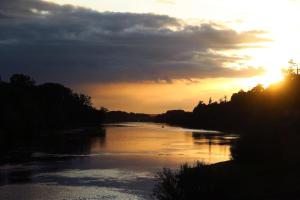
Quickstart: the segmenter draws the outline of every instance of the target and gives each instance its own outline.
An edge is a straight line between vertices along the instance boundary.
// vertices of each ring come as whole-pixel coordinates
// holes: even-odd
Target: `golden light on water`
[[[126,123],[124,124],[119,124],[119,127],[109,126],[106,129],[105,143],[101,140],[94,140],[91,145],[90,154],[100,154],[105,153],[114,156],[120,156],[120,154],[124,156],[128,159],[136,157],[141,161],[147,162],[151,161],[151,165],[155,165],[159,163],[166,163],[169,165],[177,166],[183,162],[187,162],[192,163],[198,159],[207,163],[215,163],[230,160],[230,142],[237,137],[234,135],[227,135],[222,137],[217,135],[215,137],[212,133],[198,132],[192,132],[192,130],[175,127],[172,127],[165,125],[163,129],[159,124],[141,123]]]

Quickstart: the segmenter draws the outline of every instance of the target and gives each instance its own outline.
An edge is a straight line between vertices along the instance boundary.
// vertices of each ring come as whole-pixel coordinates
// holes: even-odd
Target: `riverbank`
[[[168,199],[183,199],[196,200],[200,197],[204,199],[241,200],[281,200],[290,199],[292,200],[300,198],[300,184],[299,155],[298,146],[300,139],[296,131],[284,132],[280,130],[266,129],[260,130],[247,130],[243,132],[234,132],[240,134],[240,139],[231,145],[232,160],[209,165],[205,164],[191,165],[186,165],[182,166],[175,171],[170,169],[165,170],[160,173],[154,192],[157,196],[159,200]],[[179,126],[193,128],[193,126],[183,126]]]
[[[201,198],[205,199],[240,200],[274,200],[299,199],[300,191],[300,180],[299,182],[300,174],[297,165],[286,165],[282,163],[272,164],[239,164],[233,161],[228,161],[210,165],[200,164],[193,166],[183,166],[176,171],[171,172],[167,170],[161,172],[156,186],[154,192],[159,199],[166,199],[165,196],[169,196],[169,199],[176,199],[177,196],[180,199],[187,199],[191,200]]]
[[[105,138],[105,131],[104,127],[100,126],[90,126],[88,127],[84,127],[71,129],[49,130],[40,131],[38,134],[32,135],[27,135],[27,137],[22,137],[18,138],[13,135],[9,136],[5,135],[1,135],[0,142],[0,164],[14,163],[15,164],[19,163],[23,163],[35,161],[47,161],[57,159],[57,157],[49,156],[34,156],[35,153],[39,153],[41,152],[49,155],[57,153],[62,153],[73,152],[77,149],[84,150],[86,147],[83,145],[93,138]]]
[[[233,161],[226,162],[220,163],[212,165],[212,169],[217,177],[215,180],[220,182],[224,184],[224,189],[227,188],[226,190],[223,190],[225,195],[228,199],[247,199],[264,200],[268,199],[272,200],[295,199],[299,199],[300,192],[299,187],[300,189],[300,173],[298,169],[298,165],[289,165],[285,163],[270,163],[258,164],[244,163],[240,164]]]

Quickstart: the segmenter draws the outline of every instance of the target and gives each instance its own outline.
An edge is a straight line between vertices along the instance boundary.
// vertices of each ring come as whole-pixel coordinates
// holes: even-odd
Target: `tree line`
[[[289,73],[281,83],[274,84],[266,88],[259,85],[248,91],[240,91],[232,95],[230,101],[224,100],[217,102],[210,101],[208,104],[201,102],[194,108],[193,112],[186,112],[182,110],[169,111],[157,117],[157,121],[165,122],[177,125],[199,128],[225,130],[240,134],[240,138],[236,142],[232,144],[231,151],[232,159],[226,162],[209,165],[202,163],[197,163],[194,165],[183,164],[178,170],[169,169],[165,169],[157,175],[156,183],[153,191],[153,195],[156,199],[163,200],[183,199],[187,200],[206,199],[234,199],[238,200],[243,199],[249,200],[256,199],[260,200],[271,199],[275,200],[292,199],[298,199],[300,195],[299,188],[300,184],[299,180],[300,176],[299,166],[300,162],[300,150],[299,146],[300,142],[299,126],[300,112],[300,76],[294,73]]]
[[[210,100],[207,104],[202,101],[194,108],[192,112],[186,112],[182,110],[172,110],[157,116],[155,121],[197,128],[201,128],[217,130],[226,130],[238,132],[252,131],[259,129],[275,130],[278,129],[299,130],[298,122],[300,118],[300,76],[290,72],[285,78],[284,81],[269,86],[265,89],[262,85],[258,85],[247,92],[242,90],[232,95],[229,101],[225,98],[218,102]]]
[[[39,134],[46,130],[54,130],[76,128],[78,127],[100,125],[104,118],[105,111],[101,109],[97,109],[92,106],[91,97],[86,95],[77,93],[66,87],[60,84],[54,83],[45,83],[38,86],[31,77],[21,74],[16,74],[11,76],[10,80],[8,82],[0,81],[0,135],[7,137],[11,136],[26,137]]]
[[[251,163],[262,162],[271,163],[269,162],[300,163],[300,152],[298,147],[300,142],[300,128],[299,124],[300,118],[300,75],[290,72],[286,76],[282,82],[271,85],[265,89],[261,84],[248,91],[241,91],[234,93],[229,101],[224,100],[217,102],[210,101],[206,104],[201,100],[192,112],[186,112],[182,110],[173,110],[157,116],[155,120],[161,122],[182,126],[195,128],[217,130],[240,134],[240,138],[236,143],[232,145],[231,152],[233,160],[240,162],[246,162]]]

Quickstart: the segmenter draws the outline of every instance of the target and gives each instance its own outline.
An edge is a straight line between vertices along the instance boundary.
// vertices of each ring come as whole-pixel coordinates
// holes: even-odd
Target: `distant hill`
[[[109,123],[126,122],[149,122],[154,121],[154,116],[152,115],[140,113],[134,113],[130,112],[130,113],[122,111],[110,111],[105,113],[105,123]]]

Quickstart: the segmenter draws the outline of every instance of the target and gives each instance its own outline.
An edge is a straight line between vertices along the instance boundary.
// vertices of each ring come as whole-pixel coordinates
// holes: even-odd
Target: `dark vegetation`
[[[180,110],[169,111],[156,117],[156,121],[177,125],[198,128],[228,131],[241,134],[241,138],[232,148],[232,156],[234,160],[241,162],[270,162],[271,160],[275,162],[280,161],[285,162],[300,161],[300,149],[297,150],[297,144],[300,144],[300,124],[300,76],[290,72],[286,77],[284,81],[270,86],[266,89],[260,85],[257,86],[247,92],[243,91],[233,94],[229,102],[225,99],[219,102],[213,102],[211,101],[207,104],[201,102],[194,108],[193,112],[187,112]]]
[[[1,135],[11,136],[26,137],[33,135],[44,133],[45,130],[57,130],[99,125],[103,121],[105,112],[102,110],[95,109],[92,105],[90,97],[83,94],[77,94],[70,89],[62,85],[54,83],[47,83],[40,85],[35,85],[35,81],[27,75],[15,74],[10,78],[10,82],[0,82],[0,131]]]
[[[289,74],[282,83],[275,84],[265,89],[262,85],[258,85],[252,89],[246,92],[242,90],[237,93],[233,94],[230,101],[225,98],[219,102],[214,102],[210,99],[208,105],[201,101],[194,109],[193,112],[187,112],[180,110],[169,111],[156,117],[156,121],[197,128],[202,128],[216,130],[226,130],[240,132],[250,131],[259,129],[264,130],[276,129],[293,130],[300,131],[300,126],[297,125],[300,118],[300,75]]]
[[[93,107],[91,102],[91,98],[83,94],[79,94],[64,86],[56,83],[48,83],[36,85],[34,80],[28,76],[20,74],[16,74],[11,77],[9,82],[0,81],[0,163],[20,160],[24,161],[30,158],[32,152],[39,150],[48,150],[57,151],[60,149],[72,149],[67,141],[77,135],[84,139],[93,134],[97,134],[103,137],[103,131],[100,126],[104,119],[105,115],[105,110],[101,109],[99,110]],[[68,135],[72,132],[72,136]]]
[[[56,83],[45,83],[38,86],[31,77],[21,74],[14,74],[8,82],[0,81],[0,163],[15,162],[22,162],[36,160],[36,157],[32,157],[32,153],[36,152],[53,153],[67,153],[68,150],[76,154],[73,150],[80,149],[81,152],[85,148],[84,144],[89,144],[91,139],[97,137],[104,138],[105,134],[104,129],[100,126],[104,123],[108,123],[138,121],[154,121],[152,116],[145,114],[140,114],[117,111],[109,111],[104,108],[97,109],[92,106],[91,97],[73,92],[72,89]]]
[[[165,169],[158,174],[156,184],[153,191],[153,195],[156,199],[163,200],[198,200],[200,199],[207,200],[287,200],[285,199],[294,200],[299,199],[300,193],[299,188],[300,184],[299,177],[299,166],[289,167],[282,163],[275,165],[242,164],[231,161],[227,162],[210,165],[199,163],[193,166],[183,165],[180,169],[176,170]]]
[[[112,123],[129,122],[152,122],[154,118],[150,115],[141,113],[130,113],[122,111],[107,111],[105,115],[105,123]]]
[[[300,118],[300,76],[293,73],[289,73],[283,82],[272,85],[265,89],[260,85],[247,92],[243,91],[233,94],[229,102],[225,99],[219,102],[199,103],[192,112],[187,112],[180,110],[170,111],[157,117],[156,120],[162,122],[189,127],[211,129],[235,132],[240,134],[240,139],[233,144],[231,150],[232,160],[227,162],[212,165],[200,164],[193,166],[184,165],[178,170],[165,169],[158,175],[157,183],[154,190],[154,197],[161,200],[182,199],[234,199],[238,200],[243,199],[275,200],[294,199],[300,199],[300,172],[299,168],[300,160],[300,126],[299,122]]]

